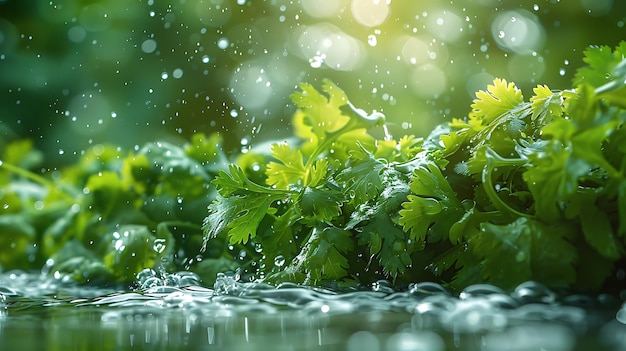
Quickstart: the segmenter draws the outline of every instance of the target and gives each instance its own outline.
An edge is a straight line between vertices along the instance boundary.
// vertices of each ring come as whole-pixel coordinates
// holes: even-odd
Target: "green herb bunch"
[[[467,117],[439,126],[426,138],[376,139],[372,133],[386,122],[381,113],[368,114],[354,107],[341,89],[326,80],[320,93],[306,83],[291,98],[298,108],[292,123],[299,142],[291,145],[284,142],[273,144],[268,162],[256,166],[265,173],[252,175],[239,165],[233,164],[212,182],[218,193],[204,222],[206,244],[226,236],[231,245],[249,246],[255,276],[277,284],[285,281],[316,285],[327,282],[368,283],[385,277],[398,283],[437,279],[459,289],[473,283],[488,282],[507,289],[530,279],[552,286],[599,289],[624,261],[626,228],[626,146],[626,82],[626,42],[612,51],[607,47],[591,47],[584,52],[587,66],[578,70],[571,90],[553,91],[543,84],[536,87],[528,101],[514,84],[498,78],[486,90],[478,92]]]
[[[0,242],[3,248],[0,254],[0,264],[3,269],[42,269],[61,279],[69,279],[84,283],[132,282],[143,268],[153,268],[160,274],[191,265],[195,261],[202,243],[201,223],[208,205],[215,196],[209,184],[225,160],[221,147],[221,137],[217,134],[207,137],[202,134],[195,134],[190,143],[180,146],[165,142],[148,143],[134,152],[125,152],[116,147],[108,145],[95,145],[84,153],[76,164],[40,175],[35,170],[41,162],[41,153],[34,149],[31,140],[15,140],[4,145],[0,175]],[[209,254],[219,258],[221,252]]]
[[[477,95],[467,116],[436,127],[425,139],[408,135],[395,139],[385,134],[385,116],[379,112],[368,113],[354,106],[341,88],[326,80],[319,91],[305,83],[291,97],[297,109],[293,117],[294,139],[275,143],[268,152],[253,150],[230,159],[224,154],[220,135],[195,134],[188,143],[153,142],[128,152],[111,145],[94,145],[73,166],[41,171],[42,154],[27,140],[0,140],[0,264],[3,269],[38,269],[80,282],[131,282],[147,267],[163,274],[187,268],[197,273],[210,285],[218,272],[233,271],[244,279],[261,279],[269,283],[329,284],[353,286],[387,278],[398,285],[427,280],[442,282],[456,289],[484,281],[508,289],[526,280],[536,280],[552,287],[598,289],[619,278],[617,273],[625,267],[626,217],[626,59],[626,41],[614,49],[592,46],[585,51],[585,66],[576,72],[572,89],[554,90],[539,84],[527,101],[515,84],[499,79]]]

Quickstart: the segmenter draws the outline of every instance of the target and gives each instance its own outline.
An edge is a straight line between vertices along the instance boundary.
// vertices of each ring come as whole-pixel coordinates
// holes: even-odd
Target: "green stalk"
[[[369,129],[373,127],[384,125],[386,117],[381,113],[375,112],[369,115],[362,110],[357,108],[351,103],[348,100],[346,104],[342,106],[343,115],[349,118],[348,122],[342,127],[340,129],[333,132],[326,133],[326,137],[324,139],[315,149],[311,154],[305,165],[305,169],[309,169],[321,154],[330,149],[330,146],[342,135],[351,131],[361,128]]]
[[[492,178],[492,173],[494,168],[505,166],[519,166],[525,164],[527,161],[521,158],[513,159],[507,159],[503,158],[490,148],[486,148],[485,153],[487,161],[486,166],[483,170],[482,175],[482,183],[483,181],[485,191],[492,203],[501,213],[506,214],[514,218],[526,217],[531,219],[532,215],[520,212],[512,208],[498,196],[494,189],[495,189]]]
[[[65,192],[60,190],[58,186],[49,180],[28,170],[0,160],[0,167],[14,174],[24,177],[44,186],[52,191],[59,191],[62,196],[71,201],[75,201],[74,198]]]

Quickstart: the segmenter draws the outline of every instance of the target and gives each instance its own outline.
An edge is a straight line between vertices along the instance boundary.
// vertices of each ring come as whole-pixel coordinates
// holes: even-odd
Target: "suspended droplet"
[[[229,40],[226,38],[220,38],[217,42],[218,49],[219,48],[223,50],[227,48],[228,48],[229,44]]]
[[[309,60],[310,66],[313,68],[320,68],[324,62],[325,58],[325,55],[323,54],[319,55],[316,55],[310,59]]]
[[[372,34],[368,36],[368,44],[373,47],[377,45],[377,37],[374,35]]]
[[[284,256],[280,255],[277,255],[274,260],[274,264],[278,267],[282,267],[285,263],[286,260],[285,260]]]

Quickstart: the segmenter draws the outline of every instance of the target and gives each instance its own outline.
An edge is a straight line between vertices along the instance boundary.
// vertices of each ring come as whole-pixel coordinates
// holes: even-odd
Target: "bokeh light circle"
[[[506,51],[521,54],[528,54],[539,49],[543,46],[545,39],[545,34],[543,26],[539,23],[537,16],[530,12],[522,9],[511,11],[504,11],[495,18],[491,25],[492,36],[499,47]]]
[[[412,91],[417,95],[423,98],[435,98],[445,90],[447,86],[447,80],[444,72],[438,67],[432,64],[425,64],[416,68],[412,73],[410,86]]]
[[[328,23],[321,23],[305,27],[298,36],[297,42],[302,55],[308,60],[311,68],[319,68],[323,65],[338,71],[349,71],[358,67],[364,59],[365,53],[364,45],[358,40],[344,32],[338,27]]]
[[[352,0],[351,7],[351,11],[355,20],[362,25],[368,27],[374,27],[379,26],[384,23],[388,16],[390,11],[389,6],[390,0]]]
[[[300,2],[302,7],[306,13],[313,17],[320,18],[328,18],[336,15],[345,4],[345,0],[301,0]]]
[[[271,84],[265,69],[253,62],[243,63],[232,75],[229,86],[231,94],[236,102],[243,107],[247,109],[263,109],[268,102],[273,92]]]

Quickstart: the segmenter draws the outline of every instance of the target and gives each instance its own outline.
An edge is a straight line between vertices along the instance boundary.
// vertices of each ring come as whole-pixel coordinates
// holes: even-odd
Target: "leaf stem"
[[[343,115],[349,118],[348,122],[338,130],[331,132],[327,132],[324,139],[312,152],[305,165],[306,169],[310,168],[320,155],[329,149],[332,144],[342,135],[360,128],[369,129],[377,126],[384,125],[386,117],[381,113],[375,112],[370,115],[366,114],[365,111],[358,109],[351,103],[348,101],[341,109]]]
[[[75,199],[66,192],[61,190],[58,185],[43,177],[23,168],[14,165],[0,160],[0,167],[10,172],[28,179],[40,184],[53,191],[58,191],[65,198],[73,202]]]
[[[512,217],[524,217],[531,218],[534,216],[520,212],[512,208],[502,200],[495,191],[492,178],[492,173],[494,169],[500,166],[517,166],[525,164],[527,161],[521,158],[513,159],[507,159],[503,158],[490,148],[486,147],[485,154],[487,161],[482,173],[482,180],[486,194],[492,202],[492,203],[501,213],[510,215]]]

